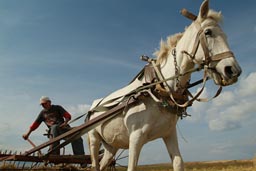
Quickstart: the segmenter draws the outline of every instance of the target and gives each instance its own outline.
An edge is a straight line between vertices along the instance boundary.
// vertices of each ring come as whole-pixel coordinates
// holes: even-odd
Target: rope
[[[184,136],[183,135],[178,124],[177,125],[178,131],[181,137],[184,141],[184,142],[188,143],[188,142]]]
[[[81,115],[70,121],[69,124],[70,124],[78,120],[84,116],[89,114],[87,113],[85,113]]]

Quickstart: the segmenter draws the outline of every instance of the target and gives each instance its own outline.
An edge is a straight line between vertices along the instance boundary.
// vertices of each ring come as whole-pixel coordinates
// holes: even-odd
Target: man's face
[[[47,101],[43,103],[41,103],[41,104],[43,108],[47,110],[50,109],[51,105],[51,101]]]

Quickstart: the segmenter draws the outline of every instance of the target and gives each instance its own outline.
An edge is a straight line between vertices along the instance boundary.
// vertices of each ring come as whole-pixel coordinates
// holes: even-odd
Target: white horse
[[[184,32],[171,37],[165,42],[161,42],[160,50],[156,52],[159,71],[164,79],[165,88],[170,94],[174,93],[173,98],[161,97],[161,93],[154,95],[160,99],[169,99],[173,105],[174,101],[179,101],[177,94],[181,96],[184,95],[191,73],[181,76],[180,74],[185,73],[197,66],[204,66],[206,72],[214,81],[218,85],[225,86],[230,85],[236,82],[241,72],[241,69],[229,47],[224,33],[218,23],[221,19],[221,14],[209,9],[208,0],[205,0],[202,4],[198,15],[196,19]],[[88,136],[92,162],[92,168],[95,170],[104,170],[112,160],[118,149],[129,149],[129,154],[128,171],[134,171],[137,165],[140,152],[144,144],[158,138],[162,138],[167,148],[168,152],[173,164],[174,171],[184,171],[183,161],[179,150],[176,129],[176,124],[182,111],[187,107],[173,107],[170,105],[167,107],[160,102],[156,102],[152,95],[142,96],[136,103],[128,106],[119,114],[88,132]],[[97,104],[102,104],[112,98],[121,96],[122,93],[139,86],[145,82],[144,76],[133,82],[132,86],[128,86],[111,94]],[[99,164],[99,148],[102,143],[105,150],[103,157]],[[91,119],[101,114],[103,112],[96,112],[92,115]],[[166,79],[174,76],[176,79]],[[95,107],[95,102],[91,109]]]

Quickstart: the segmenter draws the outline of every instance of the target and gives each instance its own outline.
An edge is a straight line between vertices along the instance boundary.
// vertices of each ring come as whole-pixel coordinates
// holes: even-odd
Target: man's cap
[[[49,97],[45,96],[42,96],[40,99],[40,104],[47,103],[45,102],[51,101]]]

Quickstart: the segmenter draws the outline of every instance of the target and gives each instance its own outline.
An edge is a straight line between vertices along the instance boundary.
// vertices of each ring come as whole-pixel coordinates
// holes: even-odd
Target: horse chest
[[[130,134],[131,132],[137,131],[141,132],[141,136],[145,137],[145,141],[152,140],[166,136],[171,131],[176,128],[177,119],[177,115],[164,108],[150,99],[143,102],[144,103],[137,104],[137,106],[128,111],[124,119],[124,122]]]

